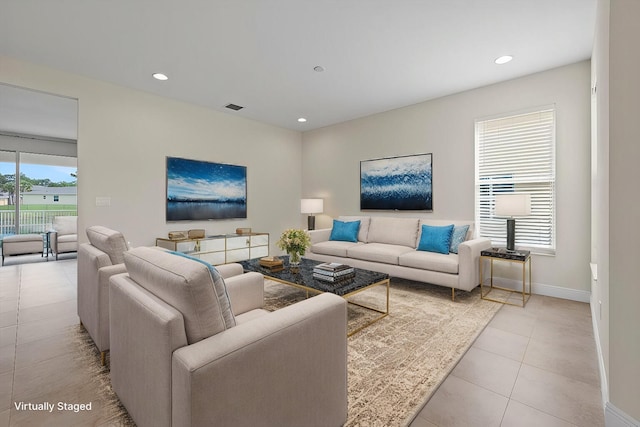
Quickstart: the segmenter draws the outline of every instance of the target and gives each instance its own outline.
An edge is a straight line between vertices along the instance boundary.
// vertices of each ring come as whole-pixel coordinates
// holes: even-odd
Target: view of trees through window
[[[77,215],[77,167],[75,158],[40,154],[5,152],[0,152],[0,235],[44,232],[50,229],[54,216]],[[19,180],[15,179],[19,170]]]

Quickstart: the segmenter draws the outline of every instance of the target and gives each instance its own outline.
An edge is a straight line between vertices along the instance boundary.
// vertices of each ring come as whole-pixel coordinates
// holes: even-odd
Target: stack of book
[[[351,266],[339,263],[322,263],[313,268],[313,277],[320,280],[332,283],[339,283],[351,279],[355,276],[355,269]]]
[[[280,271],[284,269],[284,265],[282,260],[281,259],[277,257],[273,257],[269,256],[270,257],[264,257],[259,260],[259,264],[263,267],[268,269],[273,272]]]

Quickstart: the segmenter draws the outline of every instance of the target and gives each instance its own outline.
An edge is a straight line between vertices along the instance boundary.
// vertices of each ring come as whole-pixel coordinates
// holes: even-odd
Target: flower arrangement
[[[290,256],[290,264],[297,265],[300,261],[300,257],[305,254],[306,250],[311,244],[310,236],[303,230],[299,229],[287,229],[282,234],[276,245],[281,249],[287,252]]]

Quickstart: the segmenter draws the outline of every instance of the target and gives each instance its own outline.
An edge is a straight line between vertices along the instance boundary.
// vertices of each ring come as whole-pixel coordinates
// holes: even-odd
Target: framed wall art
[[[166,178],[166,218],[168,222],[175,221],[247,218],[247,170],[246,166],[241,166],[172,157],[167,157]]]
[[[361,210],[412,210],[433,211],[432,200],[433,196],[432,185],[432,153],[360,161],[360,181],[361,197],[360,206]]]

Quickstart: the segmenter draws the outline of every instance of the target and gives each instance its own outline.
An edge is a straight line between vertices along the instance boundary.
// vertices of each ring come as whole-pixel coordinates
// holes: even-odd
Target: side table
[[[486,250],[481,251],[479,262],[481,284],[481,298],[487,300],[517,306],[524,307],[531,295],[531,257],[530,251],[522,250],[512,251],[507,251],[506,248],[491,248]],[[495,286],[493,283],[494,270],[493,268],[494,262],[505,262],[521,264],[522,268],[522,291]],[[489,290],[485,293],[483,270],[483,265],[485,260],[490,261],[490,281]],[[507,297],[503,300],[489,298],[488,295],[495,289],[509,292]],[[515,293],[522,293],[522,305],[507,301],[510,295]],[[528,292],[526,285],[526,274],[528,264]]]
[[[54,230],[50,230],[43,233],[42,232],[43,240],[43,251],[42,256],[47,258],[47,262],[50,254],[53,256],[51,241],[52,241],[51,236],[54,233],[58,233]]]

